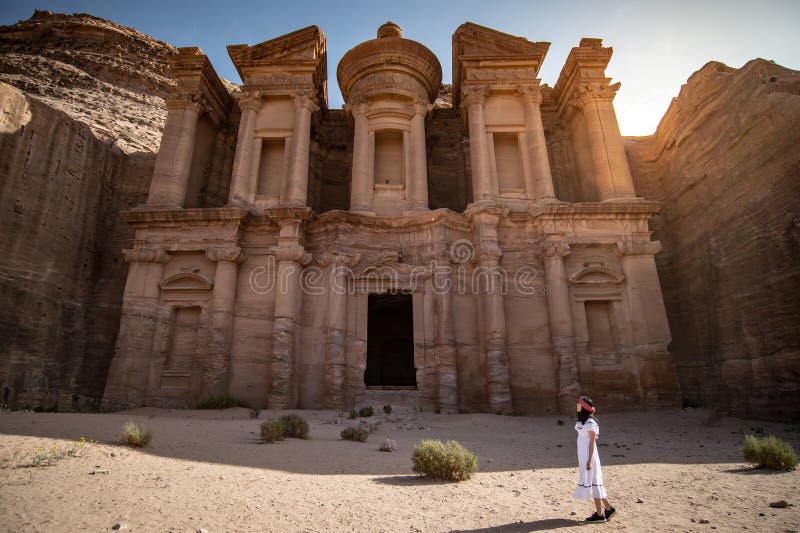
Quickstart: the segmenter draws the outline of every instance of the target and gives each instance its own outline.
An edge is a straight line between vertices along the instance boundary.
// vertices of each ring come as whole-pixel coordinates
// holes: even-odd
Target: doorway
[[[367,351],[367,365],[364,377],[366,388],[379,389],[416,389],[416,370],[414,366],[413,307],[411,294],[395,293],[393,294],[369,294],[368,299]]]

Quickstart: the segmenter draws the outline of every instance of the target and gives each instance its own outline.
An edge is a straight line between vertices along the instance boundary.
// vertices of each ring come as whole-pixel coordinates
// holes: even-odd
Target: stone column
[[[169,256],[165,251],[151,248],[139,248],[122,251],[129,266],[123,301],[119,332],[102,402],[103,409],[114,410],[138,407],[143,405],[147,384],[150,357],[153,345],[153,337],[158,311],[160,289],[159,285],[163,277],[164,264],[169,260]]]
[[[570,252],[568,244],[562,242],[546,243],[543,251],[546,281],[549,288],[548,305],[549,322],[558,376],[558,404],[562,413],[567,414],[574,410],[574,406],[580,391],[580,386],[574,342],[574,333],[567,277],[563,257]]]
[[[300,221],[295,219],[280,220],[279,244],[275,252],[277,267],[277,288],[272,339],[272,358],[271,363],[272,383],[267,406],[272,409],[292,408],[294,401],[294,378],[293,374],[295,354],[296,329],[300,316],[302,297],[300,280],[303,266],[310,261],[311,257],[300,243]]]
[[[350,107],[355,123],[353,156],[350,211],[357,211],[372,212],[373,208],[374,188],[373,168],[371,168],[369,123],[365,113],[366,109],[366,104],[357,104]]]
[[[528,198],[540,201],[551,201],[555,200],[554,188],[549,161],[547,147],[541,115],[542,94],[538,86],[524,87],[521,93],[525,116],[527,148],[526,152],[534,183],[528,183]]]
[[[290,169],[286,186],[281,203],[292,206],[303,206],[307,205],[311,123],[312,113],[320,108],[305,94],[298,94],[294,98],[296,112],[292,137],[292,149]]]
[[[435,343],[438,365],[438,393],[439,407],[442,413],[459,413],[459,406],[457,360],[457,351],[454,320],[454,310],[452,298],[452,263],[448,252],[443,252],[436,255],[430,284],[435,297],[435,308],[436,320]]]
[[[181,208],[184,204],[194,150],[198,120],[205,105],[200,101],[181,100],[167,100],[168,114],[158,154],[156,160],[147,203],[151,206]]]
[[[500,218],[508,214],[508,208],[490,207],[479,207],[467,211],[467,215],[473,227],[473,241],[477,243],[475,261],[477,265],[474,275],[482,285],[479,289],[485,330],[484,345],[488,390],[488,401],[491,412],[500,413],[511,413],[513,409],[510,384],[509,365],[506,343],[507,332],[504,307],[503,286],[506,280],[500,264],[503,253],[498,242],[497,228]]]
[[[255,128],[258,113],[261,103],[261,94],[257,92],[244,92],[237,98],[241,111],[241,116],[233,165],[228,205],[245,205],[250,204],[254,201],[255,189],[255,183],[252,183],[252,170],[253,148]]]
[[[602,89],[583,88],[579,91],[578,101],[584,115],[594,172],[601,201],[620,198],[634,198],[635,194],[629,167],[612,102],[616,89],[609,87]]]
[[[214,281],[211,310],[211,317],[210,340],[208,348],[208,357],[203,378],[201,397],[205,398],[222,394],[227,391],[231,352],[235,302],[238,273],[238,264],[245,258],[239,247],[207,249],[206,255],[209,259],[216,262],[216,270]]]
[[[416,211],[423,211],[428,209],[427,155],[425,133],[425,118],[431,107],[418,103],[414,105],[414,115],[411,120],[411,131],[410,135],[412,159],[411,180],[411,210]]]
[[[493,193],[492,178],[484,112],[484,104],[487,91],[486,87],[469,87],[464,89],[464,95],[461,106],[467,109],[469,127],[470,149],[470,156],[473,190],[473,202],[479,202],[493,199]]]
[[[334,251],[324,254],[321,263],[330,266],[329,277],[329,305],[325,335],[324,382],[325,395],[323,405],[327,409],[344,409],[346,396],[345,385],[347,372],[346,349],[345,343],[347,330],[347,303],[349,294],[348,283],[350,268],[358,262],[360,255],[342,251]]]

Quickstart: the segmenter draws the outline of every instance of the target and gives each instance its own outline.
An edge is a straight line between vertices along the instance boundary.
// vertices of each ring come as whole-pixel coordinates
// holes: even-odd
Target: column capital
[[[661,251],[661,245],[660,241],[648,241],[626,240],[621,240],[616,243],[619,251],[621,255],[654,255],[660,251]]]
[[[562,258],[571,253],[571,249],[568,243],[563,241],[561,242],[545,242],[540,247],[540,251],[543,257],[550,258]]]
[[[494,267],[498,266],[503,256],[503,251],[497,244],[489,242],[490,243],[483,243],[477,247],[475,255],[473,259],[473,263],[486,267]]]
[[[358,100],[353,101],[344,105],[344,110],[350,113],[354,118],[357,116],[364,116],[368,109],[369,105],[366,101]]]
[[[342,249],[341,249],[324,252],[318,259],[320,266],[325,267],[329,265],[333,265],[337,267],[353,267],[360,261],[361,255],[360,253]]]
[[[138,262],[167,263],[171,258],[170,254],[166,250],[155,248],[135,248],[133,249],[127,249],[123,250],[124,260],[129,263]]]
[[[573,103],[581,107],[583,107],[592,103],[602,101],[612,101],[621,86],[620,82],[612,84],[602,83],[585,83],[578,86],[574,89]]]
[[[188,110],[196,112],[199,114],[210,111],[214,108],[210,105],[210,101],[201,93],[193,92],[188,92],[175,95],[174,97],[165,99],[165,104],[168,110],[175,109]]]
[[[234,98],[243,113],[249,110],[258,111],[262,104],[262,91],[242,91],[234,94]]]
[[[312,255],[308,252],[306,252],[304,247],[300,244],[288,245],[283,245],[283,244],[274,249],[274,253],[275,257],[279,262],[286,261],[294,262],[304,266],[310,263],[312,259]]]
[[[212,261],[218,262],[225,261],[237,263],[243,262],[246,258],[246,254],[244,254],[241,247],[233,246],[229,247],[210,248],[205,251],[206,257]]]
[[[483,105],[487,96],[488,96],[489,90],[488,86],[477,85],[475,86],[462,87],[462,92],[461,107],[468,107],[474,104],[478,104]]]
[[[525,85],[517,87],[517,93],[524,102],[528,103],[532,103],[537,105],[541,105],[543,98],[543,96],[539,85]]]
[[[313,100],[314,93],[312,91],[304,90],[299,90],[292,93],[292,96],[294,100],[294,104],[297,109],[306,109],[313,113],[321,108]]]

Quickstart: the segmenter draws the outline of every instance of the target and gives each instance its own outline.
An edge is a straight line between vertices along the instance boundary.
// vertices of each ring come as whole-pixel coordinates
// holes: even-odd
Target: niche
[[[257,189],[256,194],[260,196],[264,195],[277,196],[281,194],[282,187],[286,172],[286,142],[285,138],[265,138],[261,140],[261,154]]]
[[[182,307],[175,309],[172,341],[164,367],[165,371],[191,372],[197,348],[198,325],[200,321],[201,309],[198,305],[190,307]]]
[[[498,186],[501,192],[508,190],[515,192],[524,192],[525,188],[525,184],[519,142],[517,133],[493,132],[495,162],[498,181]]]
[[[405,182],[404,145],[402,132],[391,130],[384,130],[375,132],[374,165],[374,185],[386,185],[400,187],[404,186]]]

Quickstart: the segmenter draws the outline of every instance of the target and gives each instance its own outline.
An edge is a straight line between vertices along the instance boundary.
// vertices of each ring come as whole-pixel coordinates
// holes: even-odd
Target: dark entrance
[[[410,294],[369,294],[368,299],[367,364],[364,378],[366,387],[383,388],[416,388],[416,372],[414,367],[413,312],[412,298]]]

